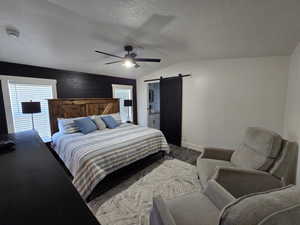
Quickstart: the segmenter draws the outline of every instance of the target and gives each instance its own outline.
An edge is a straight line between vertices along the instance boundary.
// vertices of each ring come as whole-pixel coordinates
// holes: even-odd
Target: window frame
[[[130,90],[130,100],[133,100],[133,85],[124,85],[116,84],[112,84],[112,94],[113,98],[117,98],[116,95],[116,89],[121,89]],[[132,106],[130,110],[131,118],[133,121],[134,115],[133,108]],[[118,106],[121,107],[121,106],[122,105]]]
[[[25,84],[42,85],[49,85],[53,88],[52,89],[53,98],[57,98],[57,89],[56,87],[57,81],[52,79],[35,78],[29,77],[9,76],[4,75],[0,75],[1,84],[2,88],[3,98],[4,103],[6,120],[8,133],[12,133],[16,132],[14,130],[13,117],[11,104],[9,92],[9,81],[13,81],[13,82]]]

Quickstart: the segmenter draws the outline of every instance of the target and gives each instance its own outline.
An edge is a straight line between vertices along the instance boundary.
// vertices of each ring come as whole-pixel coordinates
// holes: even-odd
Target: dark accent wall
[[[87,98],[91,97],[100,98],[112,98],[112,84],[133,85],[133,97],[134,105],[133,109],[134,115],[134,121],[137,122],[136,85],[136,80],[109,76],[78,72],[56,69],[40,67],[35,66],[12,63],[4,62],[0,62],[0,75],[18,76],[38,78],[54,79],[57,80],[57,92],[58,98]],[[0,86],[0,133],[7,133],[7,129],[1,84]]]

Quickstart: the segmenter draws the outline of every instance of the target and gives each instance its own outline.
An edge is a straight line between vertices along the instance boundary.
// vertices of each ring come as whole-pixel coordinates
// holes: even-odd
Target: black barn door
[[[181,146],[182,124],[182,77],[178,76],[180,77],[162,78],[160,80],[160,127],[168,142],[169,143],[179,146]]]

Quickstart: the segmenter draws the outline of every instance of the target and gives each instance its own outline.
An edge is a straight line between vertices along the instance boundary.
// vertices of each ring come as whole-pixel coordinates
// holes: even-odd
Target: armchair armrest
[[[162,196],[158,196],[153,199],[153,207],[150,216],[150,224],[153,225],[176,225],[175,221],[164,201],[161,197]]]
[[[235,168],[219,167],[214,175],[213,179],[220,184],[236,198],[249,194],[253,193],[266,191],[272,189],[278,188],[283,186],[282,181],[277,178],[266,172],[255,170],[251,170]]]
[[[221,160],[230,161],[232,155],[234,151],[234,150],[227,149],[215,148],[204,148],[204,149],[200,157],[202,158],[213,159]]]

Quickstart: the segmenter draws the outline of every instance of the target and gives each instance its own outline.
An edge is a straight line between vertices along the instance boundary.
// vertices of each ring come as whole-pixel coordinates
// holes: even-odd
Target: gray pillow
[[[97,115],[92,115],[94,116],[90,116],[90,117],[96,125],[98,129],[99,130],[103,130],[107,128],[105,124],[101,118],[101,116]]]

